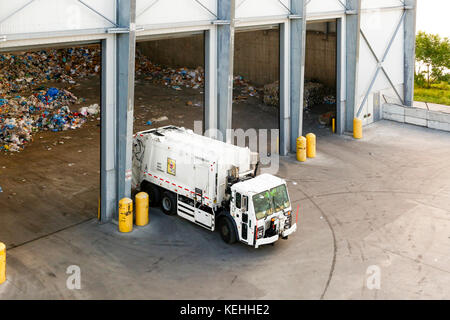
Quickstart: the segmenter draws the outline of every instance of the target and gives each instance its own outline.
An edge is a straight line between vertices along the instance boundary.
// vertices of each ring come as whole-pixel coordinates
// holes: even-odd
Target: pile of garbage
[[[310,81],[305,81],[304,88],[304,107],[306,108],[310,108],[315,105],[323,104],[324,102],[324,98],[327,94],[327,89],[322,83]]]
[[[233,85],[236,91],[240,91],[238,95],[234,95],[234,99],[233,102],[236,102],[245,101],[250,97],[254,97],[259,98],[261,89],[251,85],[249,81],[238,75],[234,77],[233,81]]]
[[[321,83],[312,81],[305,81],[304,88],[304,108],[310,108],[315,105],[326,104],[336,104],[336,97],[332,94],[332,90]],[[278,81],[264,86],[264,103],[267,105],[277,107],[279,106],[279,82]]]
[[[155,83],[161,84],[176,90],[182,90],[182,88],[190,88],[197,89],[204,88],[205,80],[205,72],[202,67],[198,67],[195,69],[190,69],[185,67],[179,68],[173,68],[154,63],[137,49],[136,54],[135,72],[137,76],[142,76],[145,80],[149,80]],[[259,89],[251,84],[241,76],[234,76],[234,88],[239,91],[239,95],[235,96],[234,101],[244,101],[251,97],[260,97]]]
[[[78,128],[86,121],[87,117],[99,113],[99,105],[81,108],[79,112],[72,112],[69,107],[82,102],[69,91],[64,89],[50,88],[46,91],[43,84],[50,81],[67,83],[71,85],[76,84],[76,80],[97,74],[100,70],[101,52],[99,46],[90,46],[82,48],[75,48],[44,50],[33,52],[25,52],[0,54],[0,151],[21,151],[25,145],[31,141],[33,133],[44,130],[61,131]]]
[[[91,47],[44,50],[33,52],[10,53],[0,54],[0,98],[4,98],[9,95],[25,91],[31,91],[41,84],[51,80],[72,84],[76,84],[76,79],[84,78],[99,73],[100,71],[101,52],[98,46]]]
[[[197,89],[203,87],[205,76],[203,67],[197,67],[196,69],[178,68],[177,69],[163,66],[152,62],[137,49],[136,58],[136,75],[145,76],[145,79],[170,87],[175,90],[181,90],[183,87]]]
[[[332,95],[328,95],[323,98],[323,102],[326,104],[336,104],[336,97]]]
[[[82,108],[77,112],[72,112],[69,107],[79,103],[77,97],[67,90],[54,88],[49,88],[47,91],[41,90],[34,93],[28,97],[18,96],[6,99],[0,99],[0,150],[11,151],[19,151],[23,149],[25,145],[31,141],[33,133],[40,131],[45,131],[49,130],[54,132],[80,128],[82,124],[86,122],[88,116],[96,115],[100,109],[98,105],[94,105]]]
[[[265,104],[271,106],[278,107],[279,105],[279,80],[275,82],[270,84],[265,85],[264,88],[264,97],[263,99]]]

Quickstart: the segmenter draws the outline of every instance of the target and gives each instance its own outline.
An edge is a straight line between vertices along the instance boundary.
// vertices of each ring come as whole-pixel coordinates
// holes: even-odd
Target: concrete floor
[[[300,205],[299,230],[286,241],[281,240],[274,245],[255,249],[239,244],[231,246],[224,244],[217,233],[212,233],[177,217],[169,217],[156,210],[151,210],[149,226],[135,229],[131,234],[120,234],[114,224],[101,224],[92,219],[25,243],[8,250],[7,261],[7,282],[0,286],[0,299],[55,299],[59,298],[94,299],[386,299],[450,299],[450,134],[429,129],[385,121],[366,127],[363,140],[357,141],[347,136],[318,135],[318,157],[303,164],[298,164],[292,156],[282,159],[279,175],[287,179],[293,207]],[[81,269],[81,290],[68,290],[66,268],[71,265],[78,265]],[[366,286],[367,268],[374,265],[381,269],[381,289],[369,290]],[[14,233],[14,229],[5,229],[0,226],[0,238]]]

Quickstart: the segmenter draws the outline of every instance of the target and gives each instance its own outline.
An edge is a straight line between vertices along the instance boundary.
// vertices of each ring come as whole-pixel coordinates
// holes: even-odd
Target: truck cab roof
[[[263,192],[280,185],[285,184],[285,180],[277,177],[270,174],[263,174],[254,178],[233,184],[232,188],[238,192],[250,192],[256,194]]]

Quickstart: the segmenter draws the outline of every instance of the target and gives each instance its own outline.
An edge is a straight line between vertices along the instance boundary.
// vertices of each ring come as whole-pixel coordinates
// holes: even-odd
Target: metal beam
[[[285,8],[287,12],[291,15],[295,15],[294,14],[289,7],[286,6],[281,0],[277,0],[280,5],[284,8]]]
[[[405,17],[404,22],[404,104],[407,106],[412,106],[414,97],[414,84],[415,62],[415,45],[416,23],[416,16],[417,0],[404,0],[405,7],[410,7],[410,9],[406,9]]]
[[[343,9],[348,10],[346,3],[345,5],[344,2],[341,1],[343,0],[336,0],[342,5]]]
[[[302,18],[290,20],[291,43],[290,50],[290,77],[291,81],[290,88],[290,114],[291,118],[290,135],[290,151],[295,153],[296,147],[296,139],[303,134],[303,115],[304,83],[305,57],[306,35],[306,4],[305,0],[291,0],[291,9],[294,14]]]
[[[359,59],[360,33],[361,5],[361,0],[347,0],[346,5],[347,9],[357,13],[355,14],[347,14],[346,17],[346,100],[345,123],[345,131],[349,132],[353,132],[353,120],[355,116],[355,112],[357,100],[357,78]]]
[[[0,21],[0,25],[1,24],[5,21],[12,17],[13,16],[17,13],[21,11],[28,6],[33,2],[36,0],[31,0],[29,1],[25,4],[19,8],[15,10]]]
[[[237,4],[236,5],[236,10],[239,9],[240,6],[244,4],[247,0],[241,0],[241,2]]]
[[[155,5],[156,3],[160,1],[161,0],[154,0],[153,2],[139,13],[136,16],[136,18],[140,17],[142,15]]]
[[[346,47],[343,44],[343,25],[342,18],[338,18],[336,22],[337,37],[336,56],[336,112],[336,133],[340,135],[344,134],[345,128],[345,111],[346,105],[345,100],[342,96],[343,85],[345,89],[345,85],[343,82],[343,57],[343,47]]]
[[[100,190],[101,204],[101,221],[106,222],[112,220],[117,209],[117,193],[116,182],[117,176],[115,159],[116,149],[116,89],[115,85],[116,69],[116,41],[114,35],[110,35],[106,39],[102,41],[102,58],[101,91],[101,152],[100,156],[101,160],[101,186]]]
[[[235,0],[217,0],[218,6],[218,20],[225,20],[231,22],[228,24],[220,24],[216,26],[217,30],[217,106],[218,118],[217,122],[218,130],[221,132],[223,141],[231,143],[231,135],[227,134],[232,127],[232,112],[233,90],[233,69],[234,47],[234,31],[235,9]]]
[[[205,71],[204,112],[204,129],[209,137],[217,139],[216,129],[217,129],[217,63],[217,32],[215,28],[213,28],[204,32],[205,41]]]
[[[279,146],[279,154],[283,156],[287,155],[290,149],[290,124],[291,120],[290,113],[290,22],[280,24],[280,107],[280,133],[279,137],[280,141]]]
[[[117,122],[116,145],[117,191],[118,200],[124,197],[130,197],[131,193],[132,146],[133,124],[134,94],[135,49],[136,37],[135,27],[136,5],[136,0],[117,0],[117,21],[119,26],[123,28],[129,28],[129,33],[122,33],[116,34],[117,60],[116,87],[117,101],[116,112]],[[116,214],[115,218],[119,217]]]
[[[198,0],[192,0],[194,1],[206,11],[212,15],[216,18],[217,18],[219,17],[206,6],[201,2]]]
[[[109,22],[116,27],[118,27],[118,26],[115,22],[108,18],[104,15],[87,4],[81,0],[76,0],[80,3],[89,9],[93,12],[101,17],[105,20]]]
[[[9,42],[15,41],[19,42],[19,46],[27,46],[26,42],[33,42],[33,40],[44,44],[48,44],[64,42],[68,42],[79,41],[72,39],[77,38],[84,37],[92,39],[101,40],[105,39],[105,34],[108,33],[108,28],[96,28],[92,29],[81,29],[69,30],[46,32],[15,33],[12,34],[0,35],[0,47],[9,46]]]

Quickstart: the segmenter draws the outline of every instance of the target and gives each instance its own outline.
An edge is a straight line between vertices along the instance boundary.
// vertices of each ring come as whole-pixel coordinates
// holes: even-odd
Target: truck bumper
[[[297,230],[297,224],[292,225],[294,226],[290,226],[292,227],[282,232],[282,236],[285,237],[289,236],[291,234]]]
[[[255,248],[257,248],[262,245],[268,244],[276,242],[279,238],[279,235],[277,235],[267,238],[257,239],[255,244]]]
[[[255,248],[257,248],[262,245],[268,244],[276,242],[279,238],[279,235],[277,235],[270,237],[256,240]],[[297,225],[295,224],[290,228],[281,233],[281,237],[285,237],[291,234],[297,230]]]

